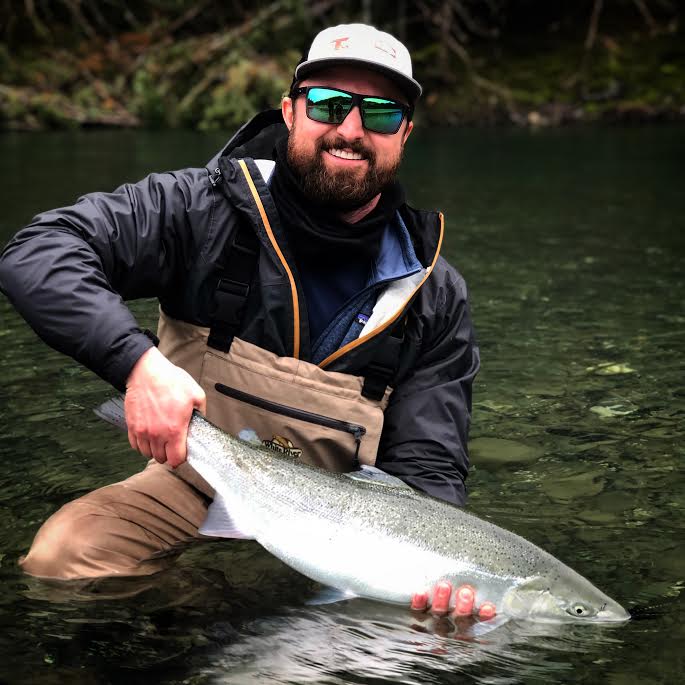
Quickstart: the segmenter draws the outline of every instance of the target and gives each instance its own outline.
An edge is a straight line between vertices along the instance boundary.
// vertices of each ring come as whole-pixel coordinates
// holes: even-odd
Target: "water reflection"
[[[458,682],[467,677],[470,682],[490,683],[553,682],[571,670],[574,656],[601,651],[609,661],[622,644],[612,629],[583,626],[519,624],[511,622],[480,637],[470,637],[467,631],[454,633],[453,626],[439,625],[432,618],[423,624],[401,609],[355,600],[342,605],[304,610],[292,610],[283,616],[260,619],[246,626],[250,634],[243,633],[235,642],[219,649],[212,659],[213,667],[205,671],[215,683],[237,683],[261,679],[268,681],[302,683],[335,683],[368,682],[435,683]]]

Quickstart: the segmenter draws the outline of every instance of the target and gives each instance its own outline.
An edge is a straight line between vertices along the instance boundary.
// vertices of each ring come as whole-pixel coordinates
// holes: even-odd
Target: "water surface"
[[[43,345],[4,300],[0,300],[0,458],[5,466],[0,477],[0,578],[0,681],[11,683],[392,683],[678,683],[682,681],[685,480],[682,473],[685,405],[684,136],[682,128],[543,130],[539,132],[433,130],[412,136],[403,171],[411,204],[445,211],[447,232],[444,253],[467,278],[484,364],[476,385],[471,447],[470,508],[531,539],[574,567],[626,606],[661,606],[656,617],[616,627],[509,624],[481,638],[471,639],[446,622],[420,621],[402,609],[361,600],[315,608],[304,604],[313,587],[252,543],[225,542],[193,548],[168,573],[124,587],[113,581],[82,588],[51,588],[23,576],[15,566],[41,522],[66,501],[135,472],[142,464],[123,438],[96,420],[90,409],[112,393],[102,381]],[[223,136],[190,133],[100,132],[25,133],[0,136],[0,178],[3,189],[0,244],[39,210],[70,203],[83,192],[109,189],[153,171],[203,164],[223,142]],[[142,301],[133,306],[143,325],[154,326],[155,303]],[[122,591],[139,592],[134,598],[121,598]]]

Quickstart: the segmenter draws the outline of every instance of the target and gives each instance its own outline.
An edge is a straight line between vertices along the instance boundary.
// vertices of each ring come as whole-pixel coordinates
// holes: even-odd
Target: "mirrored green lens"
[[[310,118],[318,122],[336,124],[340,124],[351,109],[352,103],[352,96],[337,90],[317,87],[310,89],[307,94],[307,113]]]
[[[365,97],[362,104],[363,123],[366,128],[372,131],[380,133],[394,133],[398,131],[404,116],[403,108],[394,102],[380,98]]]
[[[404,107],[396,102],[382,98],[370,96],[363,97],[335,89],[320,87],[312,87],[307,90],[306,112],[309,118],[318,122],[337,125],[341,124],[355,104],[360,104],[361,114],[363,126],[370,131],[387,134],[393,134],[398,131],[404,117]]]

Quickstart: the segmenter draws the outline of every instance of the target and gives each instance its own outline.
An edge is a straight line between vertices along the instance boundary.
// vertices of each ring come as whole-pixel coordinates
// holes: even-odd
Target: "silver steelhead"
[[[283,562],[312,579],[348,595],[408,605],[414,593],[432,588],[441,579],[457,585],[468,583],[476,589],[476,602],[493,601],[499,614],[513,618],[552,621],[623,622],[630,618],[623,607],[552,555],[521,537],[450,504],[416,491],[392,476],[370,468],[349,474],[334,473],[300,463],[292,458],[231,437],[195,413],[190,423],[187,442],[189,463],[217,492],[202,532],[230,537],[253,538]],[[124,402],[113,399],[95,411],[104,419],[121,426]]]

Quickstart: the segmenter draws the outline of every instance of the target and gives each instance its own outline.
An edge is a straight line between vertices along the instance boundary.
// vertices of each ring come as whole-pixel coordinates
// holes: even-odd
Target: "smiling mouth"
[[[349,150],[333,148],[325,151],[330,155],[339,159],[348,160],[360,161],[364,159],[361,153],[355,152]]]

